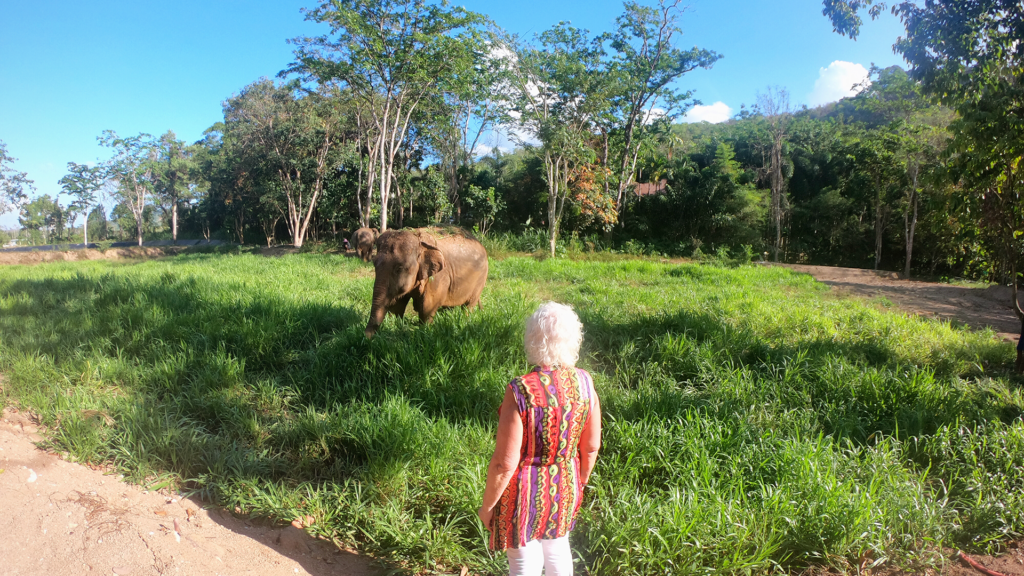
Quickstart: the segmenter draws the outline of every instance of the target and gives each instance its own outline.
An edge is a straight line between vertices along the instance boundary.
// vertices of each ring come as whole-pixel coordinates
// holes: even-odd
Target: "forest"
[[[109,130],[97,137],[108,157],[95,164],[69,162],[60,197],[34,196],[32,183],[0,141],[1,210],[18,212],[21,229],[2,233],[22,244],[212,237],[247,244],[338,244],[357,227],[387,228],[455,224],[528,250],[560,251],[569,242],[595,250],[691,257],[707,254],[902,271],[905,276],[966,277],[1011,284],[1021,263],[1024,210],[1020,198],[1021,120],[1021,47],[1012,41],[1024,20],[1014,2],[898,4],[828,0],[822,5],[836,32],[856,39],[864,16],[891,10],[907,28],[894,47],[909,66],[873,69],[855,96],[817,108],[793,107],[785,87],[768,86],[727,122],[690,124],[679,121],[697,101],[684,84],[687,72],[712,68],[722,55],[704,48],[680,48],[683,7],[672,0],[649,6],[627,1],[612,30],[594,33],[562,23],[530,38],[513,37],[484,15],[423,0],[349,0],[323,3],[304,14],[325,29],[323,36],[294,38],[294,62],[275,78],[258,78],[223,101],[223,117],[196,143],[183,142],[174,132],[125,136]],[[513,150],[483,144],[495,131],[508,136]]]

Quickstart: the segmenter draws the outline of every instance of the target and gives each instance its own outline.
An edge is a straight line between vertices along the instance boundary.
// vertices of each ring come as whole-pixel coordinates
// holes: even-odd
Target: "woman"
[[[534,367],[531,372],[515,379],[507,386],[500,409],[496,448],[490,462],[483,502],[478,514],[490,531],[490,545],[493,550],[507,550],[511,576],[539,575],[543,567],[547,576],[571,576],[573,569],[568,537],[582,502],[583,490],[593,469],[600,445],[600,405],[590,374],[575,367],[582,339],[582,325],[570,306],[549,302],[540,306],[526,322],[524,342],[527,359]]]

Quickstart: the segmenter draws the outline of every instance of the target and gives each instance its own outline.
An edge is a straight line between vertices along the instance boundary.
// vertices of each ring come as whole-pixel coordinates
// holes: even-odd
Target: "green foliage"
[[[408,569],[448,572],[464,564],[479,573],[503,573],[504,559],[490,555],[474,511],[479,501],[504,384],[528,368],[521,348],[523,318],[542,300],[571,302],[587,329],[581,364],[595,375],[605,414],[604,447],[572,542],[593,574],[767,573],[820,565],[853,571],[866,553],[890,566],[942,563],[944,545],[992,550],[1024,533],[1024,396],[1012,369],[1012,346],[980,333],[832,297],[808,277],[777,268],[661,264],[634,258],[606,261],[518,258],[493,261],[483,311],[441,313],[430,327],[391,317],[372,341],[362,335],[373,280],[362,263],[336,255],[304,254],[287,257],[198,254],[128,266],[105,262],[81,262],[10,268],[0,279],[0,363],[7,399],[37,411],[51,431],[50,445],[82,461],[114,463],[135,482],[170,483],[250,514],[286,519],[307,513],[317,518],[312,531],[389,559]]]
[[[480,235],[486,235],[494,223],[496,215],[503,209],[504,204],[500,198],[496,196],[494,187],[483,189],[471,183],[466,190],[465,199],[472,211],[472,215],[475,221],[474,228]]]
[[[51,234],[57,231],[56,229],[61,209],[59,203],[48,195],[44,194],[21,206],[19,218],[19,223],[23,229],[38,231],[42,234],[43,244],[51,240]]]
[[[16,171],[12,165],[18,160],[8,155],[6,144],[0,140],[0,215],[18,209],[22,203],[26,201],[29,192],[34,190],[34,182],[27,177],[27,173]]]
[[[425,211],[429,215],[427,223],[432,224],[446,225],[450,224],[454,208],[448,195],[448,187],[444,175],[440,170],[428,169],[424,177],[419,179],[414,185],[416,192],[416,196],[419,201],[421,211]]]

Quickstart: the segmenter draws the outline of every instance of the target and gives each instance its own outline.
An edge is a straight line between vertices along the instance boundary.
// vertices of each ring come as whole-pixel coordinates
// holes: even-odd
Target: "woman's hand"
[[[493,517],[494,512],[494,508],[486,508],[482,506],[478,510],[478,516],[486,528],[490,531],[490,524]]]

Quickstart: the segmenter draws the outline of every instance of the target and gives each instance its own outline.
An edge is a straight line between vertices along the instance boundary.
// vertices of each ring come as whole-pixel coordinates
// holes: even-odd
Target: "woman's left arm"
[[[511,389],[507,388],[499,413],[499,420],[495,450],[490,461],[482,506],[477,513],[485,526],[489,528],[494,509],[519,465],[521,448],[523,437],[523,426],[516,401]]]

